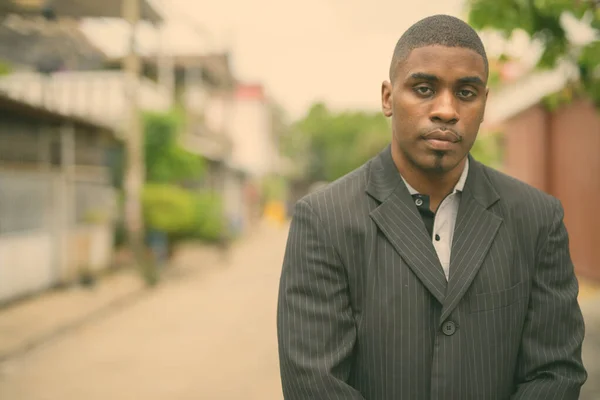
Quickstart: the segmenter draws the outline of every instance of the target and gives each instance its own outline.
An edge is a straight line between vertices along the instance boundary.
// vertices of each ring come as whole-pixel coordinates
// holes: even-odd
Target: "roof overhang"
[[[99,122],[93,121],[79,117],[62,114],[43,107],[33,105],[13,98],[0,91],[0,114],[20,118],[28,118],[26,119],[57,125],[68,123],[87,129],[102,131],[109,133],[115,138],[115,133],[114,129]]]
[[[12,13],[24,15],[40,15],[45,8],[50,7],[57,17],[62,17],[79,19],[86,18],[122,18],[122,4],[123,0],[0,0],[0,16]],[[146,21],[156,24],[163,22],[163,19],[159,12],[146,0],[141,0],[140,19]]]

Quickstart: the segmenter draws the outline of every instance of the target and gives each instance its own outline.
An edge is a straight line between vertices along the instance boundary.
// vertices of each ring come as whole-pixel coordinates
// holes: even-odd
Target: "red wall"
[[[550,114],[539,106],[532,107],[506,122],[504,126],[505,142],[505,171],[514,176],[559,198],[565,210],[565,223],[569,232],[571,253],[577,272],[583,276],[600,281],[600,116],[590,102],[579,101]]]

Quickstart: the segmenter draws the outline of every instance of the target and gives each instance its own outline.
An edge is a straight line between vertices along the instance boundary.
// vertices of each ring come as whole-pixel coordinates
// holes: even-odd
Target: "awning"
[[[7,116],[19,118],[25,118],[29,120],[44,122],[50,124],[55,124],[59,125],[65,123],[69,123],[89,129],[96,129],[108,132],[115,137],[114,129],[98,121],[83,118],[75,116],[62,114],[54,111],[13,98],[0,90],[0,114]]]

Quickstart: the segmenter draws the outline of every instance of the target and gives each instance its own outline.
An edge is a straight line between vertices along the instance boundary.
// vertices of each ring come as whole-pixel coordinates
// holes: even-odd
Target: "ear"
[[[382,110],[384,115],[387,117],[391,117],[393,113],[393,104],[392,97],[393,87],[390,81],[385,81],[382,83],[381,92]]]

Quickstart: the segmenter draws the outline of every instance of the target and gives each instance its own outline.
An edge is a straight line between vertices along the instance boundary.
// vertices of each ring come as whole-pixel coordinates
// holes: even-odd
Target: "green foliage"
[[[580,84],[569,84],[561,90],[557,92],[544,97],[541,102],[544,107],[551,112],[555,111],[560,108],[569,104],[575,99],[584,95],[584,91]]]
[[[493,168],[500,168],[503,160],[503,152],[502,141],[503,135],[499,132],[480,132],[470,152],[473,157],[478,161]]]
[[[182,119],[180,113],[172,112],[170,113],[147,113],[143,115],[143,123],[145,135],[145,157],[147,180],[151,182],[178,182],[189,179],[196,179],[201,177],[205,170],[205,164],[203,158],[181,148],[178,142],[178,134],[182,126]]]
[[[168,113],[146,113],[141,116],[144,130],[144,147],[146,174],[146,181],[153,183],[176,183],[201,178],[205,172],[205,162],[202,157],[187,151],[178,144],[178,135],[181,130],[183,118],[180,113],[173,111]],[[125,145],[121,144],[109,150],[109,155],[112,179],[116,187],[122,187],[126,161]]]
[[[595,102],[596,106],[600,108],[600,73],[598,69],[600,64],[600,42],[596,40],[580,48],[569,41],[565,31],[560,23],[562,13],[569,13],[579,20],[585,17],[591,17],[591,26],[597,30],[600,29],[600,10],[595,1],[585,0],[470,0],[469,23],[476,29],[494,29],[501,33],[507,38],[517,29],[521,29],[528,33],[532,39],[541,41],[545,49],[538,62],[538,68],[552,68],[556,66],[557,62],[566,59],[570,59],[578,65],[581,74],[580,83],[586,94]]]
[[[176,111],[167,114],[149,113],[143,116],[145,135],[145,153],[148,185],[144,189],[144,215],[148,228],[166,233],[172,242],[187,238],[215,241],[222,237],[224,230],[221,198],[212,193],[196,193],[178,186],[182,182],[201,178],[205,171],[205,163],[201,157],[185,150],[178,143],[178,135],[182,126],[182,115]]]
[[[262,184],[262,191],[263,197],[265,202],[274,201],[280,201],[285,199],[287,189],[286,180],[282,176],[274,175],[273,176],[269,176],[263,179]]]
[[[332,181],[358,167],[372,157],[390,142],[390,132],[388,122],[381,113],[353,112],[334,113],[329,111],[324,104],[319,103],[314,105],[303,119],[297,122],[293,128],[292,133],[283,139],[282,147],[284,152],[296,162],[305,166],[305,178],[311,181]]]
[[[144,189],[142,199],[144,217],[147,229],[166,233],[172,241],[188,238],[201,239],[207,241],[215,241],[221,238],[224,232],[222,213],[222,199],[212,192],[202,193],[196,193],[171,184],[147,184]]]
[[[195,215],[194,226],[190,233],[191,237],[200,239],[206,241],[213,242],[221,240],[226,233],[223,215],[223,201],[221,197],[215,193],[211,192],[197,194],[194,199],[195,209]]]
[[[2,61],[0,61],[0,76],[8,75],[8,74],[12,73],[12,69],[11,65],[6,62]]]
[[[144,217],[146,225],[149,230],[154,230],[163,232],[170,235],[182,235],[189,231],[193,230],[196,217],[196,205],[192,193],[186,190],[171,184],[146,184],[143,191],[142,200]]]

